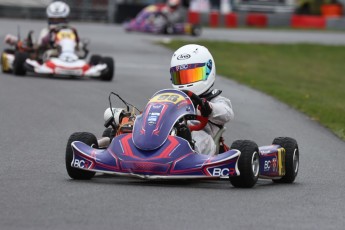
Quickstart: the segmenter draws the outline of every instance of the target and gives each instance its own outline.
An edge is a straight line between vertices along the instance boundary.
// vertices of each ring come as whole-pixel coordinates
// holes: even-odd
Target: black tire
[[[4,56],[6,54],[14,54],[14,50],[8,49],[6,49],[2,52],[1,57],[1,68],[3,73],[10,73],[12,72],[9,66],[5,66],[7,65],[7,61],[6,63]]]
[[[247,140],[237,140],[231,145],[231,149],[237,149],[242,152],[238,161],[238,168],[240,172],[240,176],[233,177],[229,177],[231,184],[235,187],[245,188],[249,188],[253,187],[256,183],[259,177],[259,152],[257,144],[255,142]]]
[[[192,35],[195,36],[200,36],[202,32],[202,29],[200,25],[193,25],[192,28]]]
[[[100,55],[92,55],[90,58],[89,64],[92,66],[99,64],[101,62],[102,58]]]
[[[101,59],[101,63],[103,63],[107,65],[107,69],[102,73],[100,77],[102,81],[111,81],[113,78],[114,74],[115,66],[113,58],[109,57],[105,57]]]
[[[168,23],[164,28],[164,34],[171,35],[175,33],[174,26],[170,23]]]
[[[299,167],[299,150],[297,142],[295,139],[288,137],[278,137],[274,139],[272,144],[277,145],[279,145],[285,149],[285,176],[284,176],[280,179],[274,179],[273,181],[276,183],[293,183],[298,173]]]
[[[77,132],[75,133],[74,133],[69,137],[68,142],[66,148],[66,154],[65,159],[66,167],[68,174],[72,179],[81,180],[88,180],[92,178],[95,174],[95,172],[88,171],[72,167],[71,165],[73,158],[73,152],[71,144],[74,141],[80,141],[95,148],[98,148],[98,143],[96,138],[93,134],[86,132]]]
[[[13,73],[18,76],[24,76],[26,73],[25,62],[28,57],[28,54],[24,52],[16,52],[15,54],[15,58],[13,62]]]

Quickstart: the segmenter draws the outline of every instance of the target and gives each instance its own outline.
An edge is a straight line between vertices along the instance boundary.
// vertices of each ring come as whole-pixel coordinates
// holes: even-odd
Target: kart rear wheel
[[[201,26],[199,25],[193,25],[192,28],[192,35],[195,36],[200,36],[202,31]]]
[[[92,66],[99,64],[101,62],[102,58],[100,55],[92,55],[90,59],[89,64]]]
[[[93,147],[98,148],[98,143],[96,138],[93,134],[86,132],[78,132],[74,133],[69,137],[68,142],[66,148],[66,152],[65,159],[66,167],[68,174],[72,179],[81,180],[88,180],[92,178],[95,174],[95,172],[92,172],[72,167],[71,165],[73,158],[73,152],[71,144],[75,141],[80,141],[88,145]]]
[[[18,76],[24,76],[26,73],[25,62],[28,57],[28,54],[24,52],[16,52],[15,54],[15,58],[13,62],[13,73]]]
[[[297,142],[295,139],[288,137],[278,137],[273,140],[273,144],[275,145],[279,145],[285,149],[285,176],[284,176],[280,179],[274,179],[273,182],[278,183],[293,183],[298,173],[299,167],[299,150]]]
[[[257,144],[255,142],[248,140],[237,140],[231,145],[231,149],[237,149],[242,152],[238,161],[238,168],[240,172],[240,176],[233,177],[229,177],[231,184],[235,187],[245,188],[249,188],[253,187],[256,183],[258,179],[259,175],[259,152]]]
[[[164,30],[164,34],[170,35],[174,34],[174,26],[170,23],[169,23],[165,26]]]
[[[102,81],[111,81],[113,79],[115,67],[114,61],[112,57],[105,57],[101,59],[101,63],[103,63],[107,65],[107,69],[102,73],[100,77]]]
[[[10,68],[10,66],[8,66],[7,57],[6,59],[6,54],[10,54],[14,55],[14,51],[9,49],[6,49],[2,52],[1,57],[1,68],[3,73],[8,73],[12,72]]]

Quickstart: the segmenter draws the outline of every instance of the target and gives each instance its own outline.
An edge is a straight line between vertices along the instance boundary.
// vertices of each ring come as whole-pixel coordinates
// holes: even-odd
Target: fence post
[[[115,16],[117,8],[117,0],[109,0],[108,3],[107,11],[108,15],[108,23],[114,23],[115,21]]]

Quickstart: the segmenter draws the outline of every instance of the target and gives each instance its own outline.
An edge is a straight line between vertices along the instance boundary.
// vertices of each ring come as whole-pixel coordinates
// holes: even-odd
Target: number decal
[[[168,102],[176,104],[184,100],[184,97],[178,94],[169,93],[165,93],[156,96],[151,99],[150,102]]]
[[[76,39],[76,37],[73,31],[69,30],[62,30],[58,32],[56,36],[57,36],[57,40],[59,41],[63,39],[77,40]]]

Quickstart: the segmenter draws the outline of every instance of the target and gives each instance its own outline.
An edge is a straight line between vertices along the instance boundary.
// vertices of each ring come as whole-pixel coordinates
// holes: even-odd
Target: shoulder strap
[[[222,93],[222,90],[215,89],[213,90],[212,91],[205,94],[204,95],[200,95],[201,98],[205,98],[209,101],[216,97]]]

